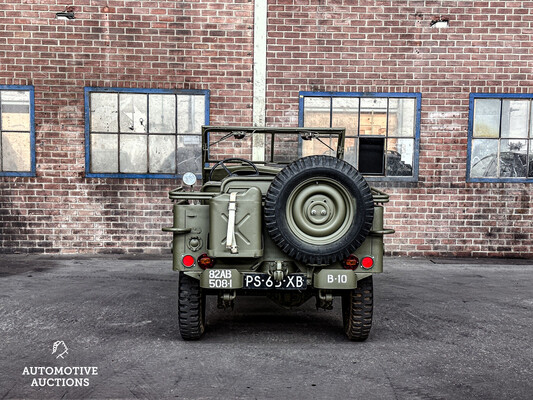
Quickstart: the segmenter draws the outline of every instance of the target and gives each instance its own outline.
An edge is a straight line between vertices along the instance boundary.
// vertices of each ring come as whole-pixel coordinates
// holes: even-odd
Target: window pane
[[[114,134],[91,134],[91,158],[90,162],[91,164],[90,169],[92,173],[118,173],[118,135]]]
[[[497,177],[498,171],[498,140],[484,139],[474,139],[472,143],[471,162],[471,177]]]
[[[528,168],[528,177],[533,178],[533,144],[530,142],[529,158],[528,163],[529,163]]]
[[[345,138],[345,149],[344,160],[354,166],[357,166],[357,147],[356,149],[357,140],[354,138]]]
[[[501,101],[498,99],[476,99],[474,102],[474,122],[473,133],[474,137],[488,137],[497,138],[499,137],[500,117],[500,113]]]
[[[204,96],[194,95],[177,95],[178,107],[178,133],[183,134],[191,133],[192,134],[201,134],[201,126],[205,124],[205,100]]]
[[[533,101],[531,101],[530,112],[530,124],[529,133],[529,137],[533,139]]]
[[[168,135],[149,135],[149,173],[169,173],[176,174],[175,143],[176,137]]]
[[[304,100],[304,127],[323,127],[330,128],[330,107],[331,105],[329,97],[305,97]]]
[[[308,140],[302,140],[302,157],[314,155],[325,155],[329,156],[336,157],[336,152],[338,140],[338,137],[333,135],[329,136],[320,136],[320,140],[315,138]],[[291,159],[295,160],[296,158]]]
[[[147,173],[147,135],[122,134],[120,137],[120,172],[127,173]]]
[[[146,132],[147,120],[147,95],[143,94],[126,94],[122,93],[119,95],[120,99],[120,132],[125,133],[142,133]]]
[[[150,133],[176,133],[175,124],[176,100],[175,95],[153,95],[149,95],[149,129]]]
[[[526,177],[528,171],[527,160],[527,144],[526,140],[501,140],[500,157],[500,177]]]
[[[386,176],[413,176],[413,170],[414,144],[414,139],[387,139],[387,161]]]
[[[16,172],[26,172],[31,171],[31,161],[30,138],[30,133],[10,132],[2,132],[2,153],[3,171]]]
[[[383,175],[384,173],[384,152],[385,138],[360,138],[359,143],[359,171],[364,174]]]
[[[502,116],[501,137],[510,138],[528,138],[529,112],[529,100],[503,100],[502,107]]]
[[[416,103],[415,99],[407,98],[409,99],[403,99],[391,98],[389,101],[388,130],[388,136],[415,137],[415,127]]]
[[[111,93],[91,93],[90,98],[90,126],[91,132],[117,132],[118,130],[117,94]]]
[[[346,136],[354,136],[358,134],[358,126],[359,98],[343,97],[337,97],[332,99],[332,105],[333,109],[332,116],[332,127],[346,127]]]
[[[387,119],[387,98],[362,98],[360,105],[360,135],[377,135],[384,136],[386,135]]]
[[[182,136],[178,136],[178,173],[183,174],[187,172],[192,172],[197,174],[201,174],[201,163],[202,159],[201,142],[201,136],[191,135],[184,135]]]
[[[19,131],[30,131],[30,93],[27,91],[3,91],[0,93],[1,97],[1,104],[2,130]]]

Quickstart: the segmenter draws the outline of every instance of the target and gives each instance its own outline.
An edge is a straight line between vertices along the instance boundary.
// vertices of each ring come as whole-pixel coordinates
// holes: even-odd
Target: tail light
[[[373,267],[374,263],[374,259],[371,257],[366,256],[368,257],[363,257],[362,261],[361,259],[361,264],[362,268],[366,269],[370,269]]]
[[[359,264],[359,260],[354,254],[350,255],[344,260],[343,265],[345,269],[355,270],[358,266]]]
[[[214,266],[215,260],[207,255],[208,254],[203,254],[198,257],[197,262],[200,267],[201,268],[205,270],[206,269],[211,268]]]
[[[195,261],[194,257],[190,255],[185,255],[184,257],[183,255],[182,261],[183,265],[188,268],[192,267],[194,265]]]

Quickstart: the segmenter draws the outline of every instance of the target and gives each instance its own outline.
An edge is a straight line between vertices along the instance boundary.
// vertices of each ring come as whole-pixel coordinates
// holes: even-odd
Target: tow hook
[[[284,267],[282,262],[277,260],[276,264],[275,269],[270,269],[270,273],[275,282],[280,282],[284,280],[284,279],[288,274],[288,272],[287,267]]]

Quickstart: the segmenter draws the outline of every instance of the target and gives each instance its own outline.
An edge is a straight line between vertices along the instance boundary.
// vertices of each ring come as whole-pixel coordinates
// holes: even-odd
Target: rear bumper
[[[245,285],[245,278],[250,276],[259,275],[255,272],[251,271],[241,271],[234,269],[213,269],[200,272],[186,272],[187,275],[200,280],[200,286],[205,289],[216,290],[234,290],[238,289],[259,290],[298,290],[319,289],[342,290],[353,289],[357,287],[357,281],[362,279],[372,274],[374,272],[355,272],[350,270],[340,269],[324,269],[307,276],[304,289],[299,285],[288,285],[281,286],[280,282],[272,280],[270,287],[259,286],[255,287],[249,284]],[[300,281],[300,278],[296,279],[289,278],[303,275],[301,274],[289,274],[288,281]]]

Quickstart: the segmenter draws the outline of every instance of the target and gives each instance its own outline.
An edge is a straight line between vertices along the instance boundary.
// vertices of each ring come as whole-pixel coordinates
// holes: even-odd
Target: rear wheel
[[[358,287],[342,294],[342,310],[344,331],[348,339],[355,341],[363,341],[368,338],[372,325],[373,303],[373,285],[372,276],[357,282]]]
[[[199,280],[190,277],[180,272],[179,280],[178,307],[179,329],[181,335],[184,340],[199,340],[204,333],[205,329],[205,294],[200,286]]]

